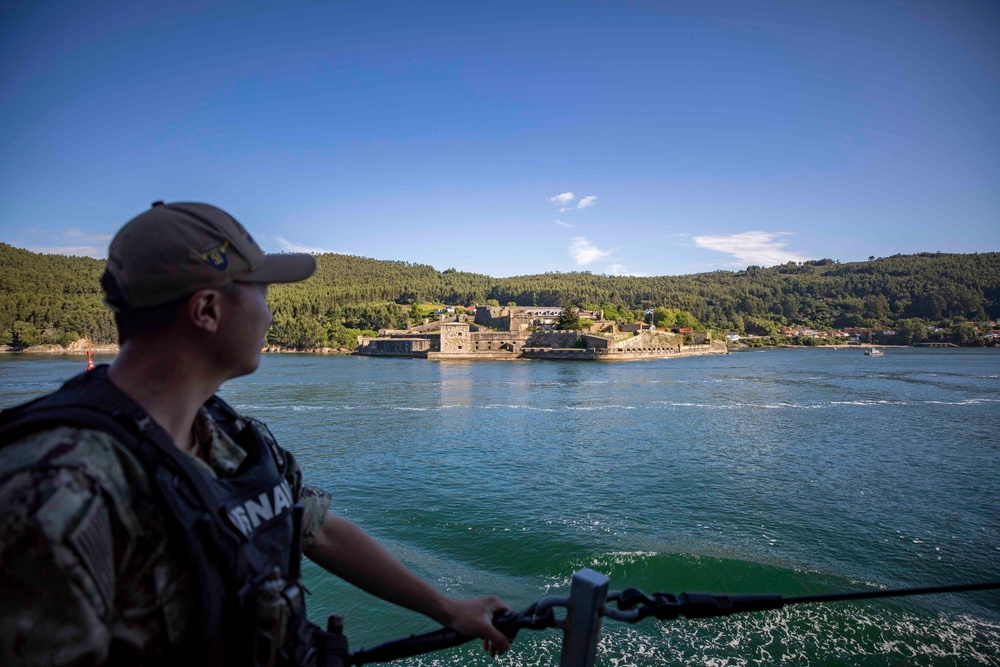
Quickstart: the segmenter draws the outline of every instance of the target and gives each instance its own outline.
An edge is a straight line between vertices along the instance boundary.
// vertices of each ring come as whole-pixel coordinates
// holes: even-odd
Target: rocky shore
[[[333,348],[327,347],[301,350],[281,347],[279,346],[266,346],[262,348],[262,353],[295,354],[322,354],[326,355],[335,354],[350,354],[352,351],[345,348]]]
[[[65,347],[57,344],[41,345],[36,345],[21,349],[15,349],[9,346],[0,346],[0,353],[33,354],[45,354],[54,355],[58,354],[75,355],[86,355],[88,351],[99,354],[117,354],[120,347],[116,344],[95,344],[86,339],[81,339]]]
[[[9,346],[0,346],[0,353],[24,354],[71,355],[86,355],[88,350],[95,354],[117,354],[119,350],[118,344],[94,344],[84,338],[65,347],[56,344],[46,345],[36,345],[21,349],[15,349]],[[304,350],[300,350],[275,346],[266,346],[262,348],[262,353],[295,354],[350,354],[351,350],[344,348],[332,348],[328,347]]]

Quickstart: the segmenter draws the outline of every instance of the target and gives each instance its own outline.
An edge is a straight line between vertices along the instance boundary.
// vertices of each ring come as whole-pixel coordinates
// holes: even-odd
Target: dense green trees
[[[705,328],[691,313],[674,308],[659,307],[655,307],[650,318],[650,324],[662,328],[681,327],[704,332]]]
[[[607,276],[588,273],[549,273],[500,279],[449,269],[441,273],[426,265],[330,254],[318,255],[316,276],[302,283],[272,286],[268,297],[276,319],[267,339],[270,344],[304,349],[321,345],[352,346],[360,331],[404,327],[422,311],[413,305],[428,301],[464,306],[507,303],[605,310],[606,317],[623,321],[642,319],[644,309],[657,308],[656,325],[730,330],[773,335],[781,326],[840,327],[877,327],[897,330],[894,341],[937,340],[976,343],[974,328],[958,325],[1000,318],[1000,253],[956,254],[924,253],[843,264],[828,259],[763,268],[752,266],[743,271],[652,277]],[[88,258],[36,254],[0,243],[0,344],[63,343],[74,331],[96,342],[115,342],[112,316],[102,304],[99,282],[104,262]]]
[[[31,322],[17,321],[11,326],[10,335],[11,345],[15,347],[25,347],[33,345],[37,343],[39,339],[38,333],[36,328]]]
[[[579,310],[575,307],[571,305],[566,305],[562,310],[558,316],[557,329],[562,330],[577,330],[581,329],[581,321],[579,315]]]
[[[99,279],[104,269],[104,262],[86,257],[68,257],[56,255],[40,255],[0,243],[0,344],[9,344],[21,347],[32,344],[60,344],[67,332],[77,331],[97,341],[113,342],[117,339],[111,313],[102,303]]]

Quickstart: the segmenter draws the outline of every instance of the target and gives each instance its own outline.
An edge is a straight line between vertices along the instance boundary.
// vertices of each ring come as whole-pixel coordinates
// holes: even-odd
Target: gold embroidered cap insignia
[[[201,260],[218,270],[225,270],[228,264],[227,252],[229,244],[228,239],[220,245],[211,247],[199,252],[195,253]]]

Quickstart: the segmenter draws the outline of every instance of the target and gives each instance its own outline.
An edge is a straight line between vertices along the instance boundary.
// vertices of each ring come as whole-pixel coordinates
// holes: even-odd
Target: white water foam
[[[255,413],[264,413],[268,412],[289,410],[294,411],[341,411],[354,410],[357,406],[343,404],[307,405],[282,405],[278,404],[268,405],[257,405],[234,403],[233,408],[239,412],[246,415],[252,415]]]
[[[920,667],[935,667],[939,665],[965,665],[1000,666],[1000,624],[960,615],[952,616],[921,617],[902,612],[816,605],[714,619],[683,619],[661,622],[651,618],[632,625],[605,619],[597,648],[597,664],[618,667],[663,667],[680,664],[713,667],[761,667],[784,664],[808,667],[812,665],[902,664]],[[395,663],[412,667],[477,666],[520,667],[556,667],[562,647],[562,632],[551,629],[542,631],[522,630],[507,654],[494,662],[474,643],[447,653],[429,654]]]

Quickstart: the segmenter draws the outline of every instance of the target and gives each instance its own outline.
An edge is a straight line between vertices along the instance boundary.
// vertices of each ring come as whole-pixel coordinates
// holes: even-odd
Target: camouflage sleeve
[[[301,531],[302,539],[302,549],[306,550],[313,544],[315,535],[322,523],[331,502],[331,496],[326,492],[313,486],[303,485],[298,501],[304,508]]]
[[[115,573],[110,512],[93,478],[80,467],[25,468],[4,478],[0,490],[0,616],[0,665],[28,665],[99,664],[107,658],[111,635],[110,620],[115,581]],[[7,465],[0,465],[0,473],[10,473]],[[10,464],[10,457],[6,456],[2,464]]]

